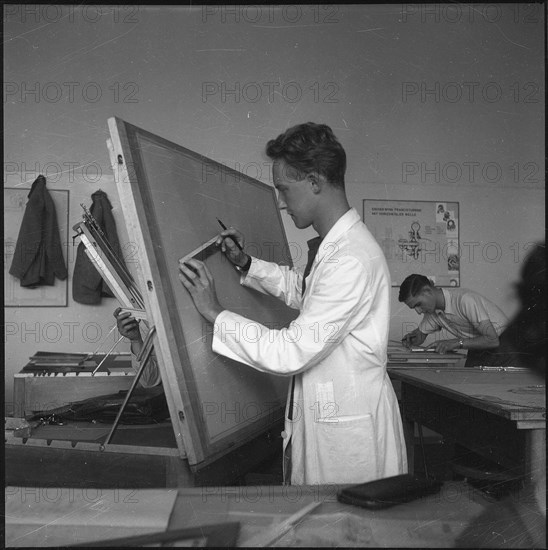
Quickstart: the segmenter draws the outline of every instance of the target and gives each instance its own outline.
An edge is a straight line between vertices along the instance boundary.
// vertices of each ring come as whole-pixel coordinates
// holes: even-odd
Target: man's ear
[[[430,296],[432,295],[434,291],[433,287],[428,286],[424,286],[419,293],[420,296],[422,294],[426,296]]]
[[[311,186],[314,193],[319,193],[325,182],[325,178],[320,174],[316,172],[311,172],[306,175],[306,179]]]

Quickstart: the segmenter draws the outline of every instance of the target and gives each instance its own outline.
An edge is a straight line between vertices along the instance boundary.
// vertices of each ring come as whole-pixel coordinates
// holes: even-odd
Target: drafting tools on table
[[[219,223],[223,230],[227,230],[228,229],[226,225],[219,219],[217,218],[218,223]],[[232,238],[233,241],[240,250],[243,251],[243,249],[239,242],[234,238]]]
[[[88,357],[86,354],[72,353],[65,353],[43,352],[40,351],[29,358],[29,363],[38,366],[49,366],[78,365]]]
[[[45,373],[89,372],[93,375],[101,368],[119,342],[123,339],[121,336],[106,354],[101,354],[98,352],[114,329],[111,329],[105,338],[93,353],[80,353],[52,352],[39,351],[29,358],[29,362],[25,366],[23,370],[26,372]],[[105,355],[99,360],[99,356]]]
[[[88,361],[89,355],[77,353],[70,353],[48,352],[39,351],[29,358],[29,362],[25,366],[23,370],[31,372],[67,372],[74,369],[82,369],[91,366]],[[95,366],[94,361],[91,365]]]
[[[246,546],[251,547],[266,547],[273,544],[295,526],[307,515],[323,503],[315,501],[309,504],[279,524],[254,537],[253,539],[247,542]]]

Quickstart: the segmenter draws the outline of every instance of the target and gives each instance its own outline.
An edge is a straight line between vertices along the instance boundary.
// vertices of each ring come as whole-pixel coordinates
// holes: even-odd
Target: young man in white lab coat
[[[204,318],[214,324],[213,351],[241,362],[260,371],[287,376],[291,378],[284,433],[284,472],[284,479],[294,484],[358,483],[407,473],[406,452],[398,403],[386,370],[390,307],[390,278],[384,254],[354,208],[350,208],[344,188],[346,157],[344,150],[328,126],[307,122],[291,128],[267,144],[266,153],[273,161],[273,180],[278,193],[278,206],[290,216],[297,227],[303,229],[312,225],[319,237],[309,242],[311,264],[304,273],[248,256],[244,251],[244,236],[235,229],[222,230],[217,242],[233,264],[242,270],[241,284],[282,299],[289,306],[300,310],[300,314],[286,329],[274,330],[224,309],[218,302],[211,273],[203,263],[194,259],[180,265],[180,279]],[[255,324],[260,337],[250,341],[237,333],[240,327],[248,327]]]

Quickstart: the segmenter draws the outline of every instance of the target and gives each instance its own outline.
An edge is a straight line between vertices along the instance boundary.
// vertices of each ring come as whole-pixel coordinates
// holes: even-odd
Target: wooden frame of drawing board
[[[178,259],[198,249],[220,231],[217,218],[239,229],[248,237],[247,252],[256,257],[291,266],[291,258],[273,188],[201,155],[116,118],[108,120],[111,139],[107,142],[129,237],[139,250],[137,268],[149,321],[156,327],[155,349],[180,455],[186,458],[193,472],[208,465],[236,448],[263,434],[282,420],[289,383],[287,378],[268,375],[212,352],[212,327],[198,313],[188,293],[178,279]],[[279,300],[241,286],[239,274],[221,252],[210,251],[205,261],[214,276],[218,296],[223,307],[277,330],[286,326],[296,317],[296,313]]]

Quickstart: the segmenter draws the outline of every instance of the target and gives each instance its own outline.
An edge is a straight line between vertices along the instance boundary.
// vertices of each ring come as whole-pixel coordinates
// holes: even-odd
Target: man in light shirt
[[[453,350],[464,349],[468,350],[465,367],[502,364],[499,355],[499,337],[508,323],[508,319],[496,305],[478,293],[464,288],[437,288],[425,275],[413,274],[404,280],[400,287],[399,300],[423,316],[418,328],[404,336],[403,343],[407,346],[420,346],[429,334],[446,329],[454,338],[440,340],[429,347],[439,353],[447,353]]]
[[[135,371],[139,370],[140,365],[136,359],[142,348],[144,342],[143,337],[143,332],[147,332],[148,328],[141,328],[142,324],[133,317],[130,312],[122,312],[121,308],[117,308],[114,312],[114,316],[117,322],[117,329],[119,333],[130,341],[130,348],[132,355],[132,366]],[[156,356],[153,352],[150,356],[139,380],[139,384],[144,388],[151,388],[160,385],[162,382]]]

